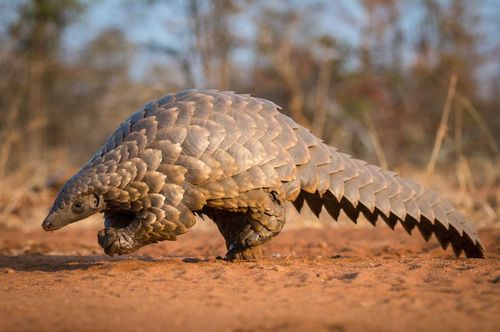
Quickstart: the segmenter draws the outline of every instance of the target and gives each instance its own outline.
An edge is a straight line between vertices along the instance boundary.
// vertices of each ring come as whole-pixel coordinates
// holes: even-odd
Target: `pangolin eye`
[[[72,206],[72,211],[75,213],[79,213],[83,212],[83,204],[80,202],[75,202]]]

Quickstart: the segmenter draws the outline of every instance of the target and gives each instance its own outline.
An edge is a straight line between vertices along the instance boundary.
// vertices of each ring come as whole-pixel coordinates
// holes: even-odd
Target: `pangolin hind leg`
[[[280,232],[285,222],[285,210],[274,192],[269,193],[265,191],[253,191],[243,195],[253,197],[254,207],[239,208],[240,211],[229,211],[225,210],[211,209],[207,214],[214,221],[225,240],[228,251],[226,255],[226,260],[255,260],[262,257],[262,245],[270,240]]]
[[[226,260],[255,260],[262,257],[262,252],[261,245],[263,242],[260,235],[254,230],[248,220],[248,214],[241,212],[214,211],[212,218],[223,236],[225,240],[228,251],[226,255]]]

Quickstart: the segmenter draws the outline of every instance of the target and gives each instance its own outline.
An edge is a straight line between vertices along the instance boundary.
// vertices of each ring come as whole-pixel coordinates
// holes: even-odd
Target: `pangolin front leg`
[[[153,243],[155,241],[146,241],[152,238],[147,233],[148,228],[143,227],[143,221],[135,216],[135,214],[131,214],[111,212],[107,212],[105,215],[105,228],[98,232],[98,244],[104,249],[105,253],[111,256],[131,253],[137,250],[141,247],[149,243]]]
[[[166,204],[158,208],[152,207],[132,214],[119,211],[109,211],[105,212],[105,228],[98,233],[98,243],[105,251],[109,256],[128,254],[136,251],[143,246],[165,240],[174,241],[178,235],[185,233],[187,229],[194,224],[192,212],[179,206],[181,212]],[[171,218],[164,218],[168,216]]]

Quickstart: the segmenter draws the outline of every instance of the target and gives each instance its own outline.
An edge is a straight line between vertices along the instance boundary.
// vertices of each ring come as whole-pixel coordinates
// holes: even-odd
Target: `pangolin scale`
[[[427,241],[433,233],[445,250],[450,243],[457,257],[464,251],[467,257],[484,257],[484,248],[472,226],[447,200],[419,184],[338,151],[280,112],[278,106],[267,100],[231,92],[187,90],[176,94],[170,94],[146,105],[122,123],[90,161],[64,185],[43,225],[45,230],[54,230],[98,212],[104,212],[105,228],[98,233],[98,241],[108,255],[130,253],[145,245],[164,240],[173,240],[195,224],[195,214],[207,215],[216,223],[226,241],[228,259],[252,259],[261,256],[261,245],[280,232],[285,222],[284,201],[291,201],[299,213],[305,201],[317,216],[323,208],[336,220],[341,210],[355,222],[361,214],[373,225],[380,216],[392,229],[399,222],[409,234],[416,227]]]

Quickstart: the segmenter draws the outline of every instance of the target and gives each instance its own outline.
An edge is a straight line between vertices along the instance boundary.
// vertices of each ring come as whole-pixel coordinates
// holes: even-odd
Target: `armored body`
[[[164,240],[173,240],[195,224],[195,214],[207,215],[216,223],[226,242],[228,259],[253,259],[261,256],[261,245],[279,233],[286,220],[284,201],[290,201],[300,211],[305,201],[317,216],[323,208],[336,220],[341,210],[355,222],[362,213],[373,225],[380,216],[391,228],[399,221],[409,234],[416,227],[427,241],[433,233],[445,249],[450,243],[457,257],[464,251],[467,257],[483,257],[484,249],[474,229],[452,205],[437,194],[419,184],[338,151],[280,112],[278,106],[266,100],[230,92],[188,90],[175,94],[170,94],[146,105],[122,123],[90,161],[64,185],[43,225],[44,230],[54,230],[98,212],[104,212],[105,228],[98,233],[98,241],[108,255],[131,253],[145,245]]]

